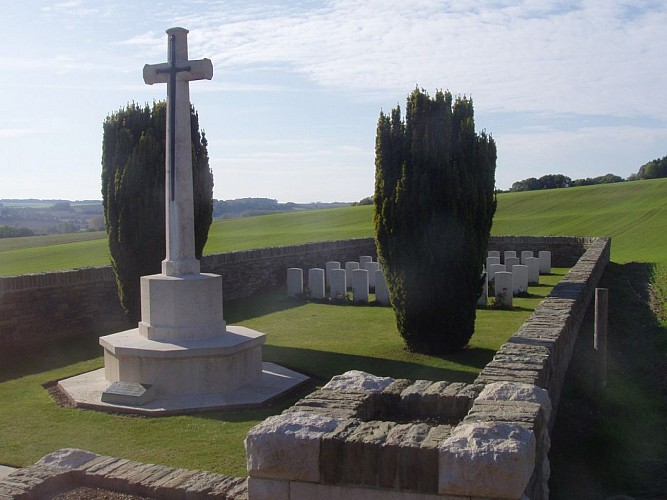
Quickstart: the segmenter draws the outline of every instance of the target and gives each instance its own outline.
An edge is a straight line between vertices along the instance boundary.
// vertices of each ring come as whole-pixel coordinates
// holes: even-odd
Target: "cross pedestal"
[[[99,338],[104,351],[104,369],[60,382],[61,386],[79,406],[149,414],[175,413],[218,408],[256,406],[308,380],[305,376],[270,363],[263,363],[261,347],[265,340],[265,334],[239,326],[227,326],[223,318],[222,278],[218,275],[200,273],[200,262],[195,258],[189,81],[212,78],[213,70],[210,59],[188,60],[187,30],[180,28],[168,29],[168,62],[144,67],[143,74],[146,84],[167,83],[167,111],[165,177],[166,256],[162,264],[162,274],[141,277],[141,320],[136,328]]]

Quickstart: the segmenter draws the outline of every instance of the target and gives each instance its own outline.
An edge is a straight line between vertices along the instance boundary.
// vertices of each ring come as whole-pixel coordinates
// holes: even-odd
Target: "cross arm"
[[[200,80],[204,79],[211,80],[213,75],[213,67],[210,59],[206,59],[185,61],[176,65],[173,69],[171,63],[163,63],[150,65],[146,64],[143,69],[143,77],[146,84],[151,85],[158,83],[167,83],[171,71],[176,71],[176,78],[180,80]]]

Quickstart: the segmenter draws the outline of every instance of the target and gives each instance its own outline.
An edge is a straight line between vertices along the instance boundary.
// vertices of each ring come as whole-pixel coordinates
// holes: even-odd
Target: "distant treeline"
[[[593,178],[577,179],[573,180],[569,177],[561,174],[550,174],[537,178],[533,177],[514,182],[509,190],[510,192],[531,191],[535,190],[552,189],[622,182],[627,180],[615,174],[610,173],[605,175]],[[667,177],[667,156],[662,158],[653,160],[641,166],[637,173],[631,175],[626,179],[629,181]]]
[[[273,213],[300,210],[310,210],[343,207],[351,205],[349,203],[341,202],[326,203],[316,202],[304,204],[294,203],[293,202],[281,203],[274,199],[262,198],[241,198],[243,199],[225,200],[213,200],[213,217],[217,219],[222,218],[235,218],[269,214]]]

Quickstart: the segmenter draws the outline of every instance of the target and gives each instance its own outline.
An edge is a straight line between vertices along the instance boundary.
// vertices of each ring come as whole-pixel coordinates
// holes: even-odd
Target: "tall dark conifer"
[[[404,122],[399,107],[392,110],[391,117],[381,113],[378,123],[376,142],[376,172],[374,225],[378,253],[385,272],[399,332],[410,350],[431,353],[451,352],[466,345],[474,331],[475,305],[481,290],[481,275],[496,204],[494,192],[496,155],[495,143],[489,135],[475,133],[472,99],[458,97],[452,105],[451,93],[438,91],[433,98],[417,87],[408,97]]]
[[[140,317],[140,301],[139,280],[141,276],[159,273],[165,254],[165,192],[166,102],[157,102],[152,106],[133,103],[108,116],[103,125],[102,190],[105,221],[112,264],[116,277],[121,304],[132,321],[138,321]],[[195,251],[197,259],[201,257],[212,219],[213,174],[209,167],[206,138],[199,130],[198,115],[191,106],[191,120],[195,233]]]

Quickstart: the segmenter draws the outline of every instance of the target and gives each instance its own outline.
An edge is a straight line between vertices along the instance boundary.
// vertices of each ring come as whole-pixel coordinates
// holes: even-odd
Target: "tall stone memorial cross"
[[[200,264],[195,255],[194,232],[194,216],[189,85],[189,81],[206,79],[210,80],[213,75],[213,68],[210,59],[188,60],[187,29],[176,27],[166,31],[168,38],[168,62],[143,66],[143,77],[146,84],[167,83],[166,170],[166,255],[162,265],[162,271],[164,275],[177,277],[200,273]]]

